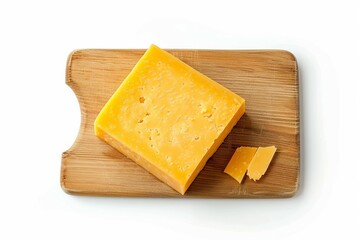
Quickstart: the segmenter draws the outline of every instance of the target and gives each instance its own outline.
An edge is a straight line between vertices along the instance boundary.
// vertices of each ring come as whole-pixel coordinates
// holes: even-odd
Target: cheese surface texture
[[[275,146],[271,146],[269,147],[259,147],[249,165],[248,168],[247,174],[249,178],[254,180],[255,181],[259,180],[260,179],[262,175],[264,175],[276,151],[277,150]]]
[[[245,111],[245,100],[236,94],[197,71],[167,52],[152,44],[141,58],[97,116],[94,125],[96,135],[134,161],[145,169],[183,195],[211,156],[215,152]]]
[[[246,171],[258,148],[254,147],[240,147],[236,149],[236,150],[224,171],[226,173],[232,177],[238,182],[241,183],[242,180],[245,175]]]

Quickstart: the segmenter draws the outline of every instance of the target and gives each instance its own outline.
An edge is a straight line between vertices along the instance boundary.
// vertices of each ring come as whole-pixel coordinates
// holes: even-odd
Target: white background
[[[196,1],[126,1],[117,3],[108,1],[31,1],[1,1],[0,6],[0,163],[0,239],[75,239],[128,239],[132,238],[151,239],[275,239],[303,239],[309,237],[359,239],[360,216],[359,185],[359,152],[360,56],[360,7],[353,1]],[[296,55],[300,69],[301,99],[301,189],[295,197],[288,199],[253,200],[159,199],[83,197],[66,195],[61,189],[59,182],[61,153],[71,146],[76,136],[80,122],[80,111],[75,95],[65,84],[65,66],[68,54],[75,48],[147,48],[152,42],[163,48],[256,49],[288,49]]]

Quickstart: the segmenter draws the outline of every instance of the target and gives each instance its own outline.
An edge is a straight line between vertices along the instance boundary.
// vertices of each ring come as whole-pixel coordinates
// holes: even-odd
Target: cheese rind
[[[100,138],[121,152],[183,195],[201,170],[209,158],[217,149],[245,111],[245,100],[231,91],[195,70],[172,55],[153,45],[146,52],[103,108],[94,122],[95,134]]]
[[[226,173],[232,177],[238,182],[241,183],[243,178],[244,177],[248,167],[255,154],[258,148],[254,147],[238,147],[229,162],[224,171]]]
[[[259,147],[249,165],[247,170],[247,174],[249,178],[254,180],[255,181],[260,180],[261,176],[265,174],[276,151],[277,150],[275,146],[272,146],[268,147]]]

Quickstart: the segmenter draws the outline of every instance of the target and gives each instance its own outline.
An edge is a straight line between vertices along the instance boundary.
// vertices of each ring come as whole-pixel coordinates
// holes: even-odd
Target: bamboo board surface
[[[70,86],[78,98],[81,110],[81,124],[78,136],[71,148],[62,154],[61,171],[61,185],[64,191],[68,193],[87,195],[166,197],[257,198],[291,197],[297,192],[299,180],[300,156],[299,91],[296,59],[291,53],[279,50],[250,51],[232,50],[167,50],[172,54],[199,71],[243,97],[246,101],[246,112],[216,152],[209,160],[184,196],[178,193],[119,152],[96,137],[93,131],[93,123],[100,110],[115,91],[146,50],[75,50],[68,58],[66,73],[66,84]],[[235,150],[238,146],[268,146],[275,145],[278,149],[265,175],[256,183],[246,176],[240,185],[223,171]]]

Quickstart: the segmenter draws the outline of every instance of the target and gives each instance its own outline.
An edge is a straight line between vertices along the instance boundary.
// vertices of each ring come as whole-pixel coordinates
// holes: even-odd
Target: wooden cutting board
[[[96,137],[93,131],[93,123],[100,110],[115,91],[146,50],[78,50],[70,54],[67,64],[66,82],[76,94],[81,108],[81,124],[78,136],[72,147],[62,154],[61,173],[61,186],[66,193],[89,195],[167,197],[255,198],[291,197],[297,192],[299,181],[300,154],[299,103],[299,90],[296,60],[290,52],[278,50],[256,51],[224,50],[168,50],[168,51],[199,71],[243,97],[246,101],[246,112],[216,152],[209,160],[184,196],[181,195],[113,148]],[[274,145],[279,148],[266,174],[256,183],[246,177],[240,185],[223,171],[235,150],[238,146],[267,146]]]

